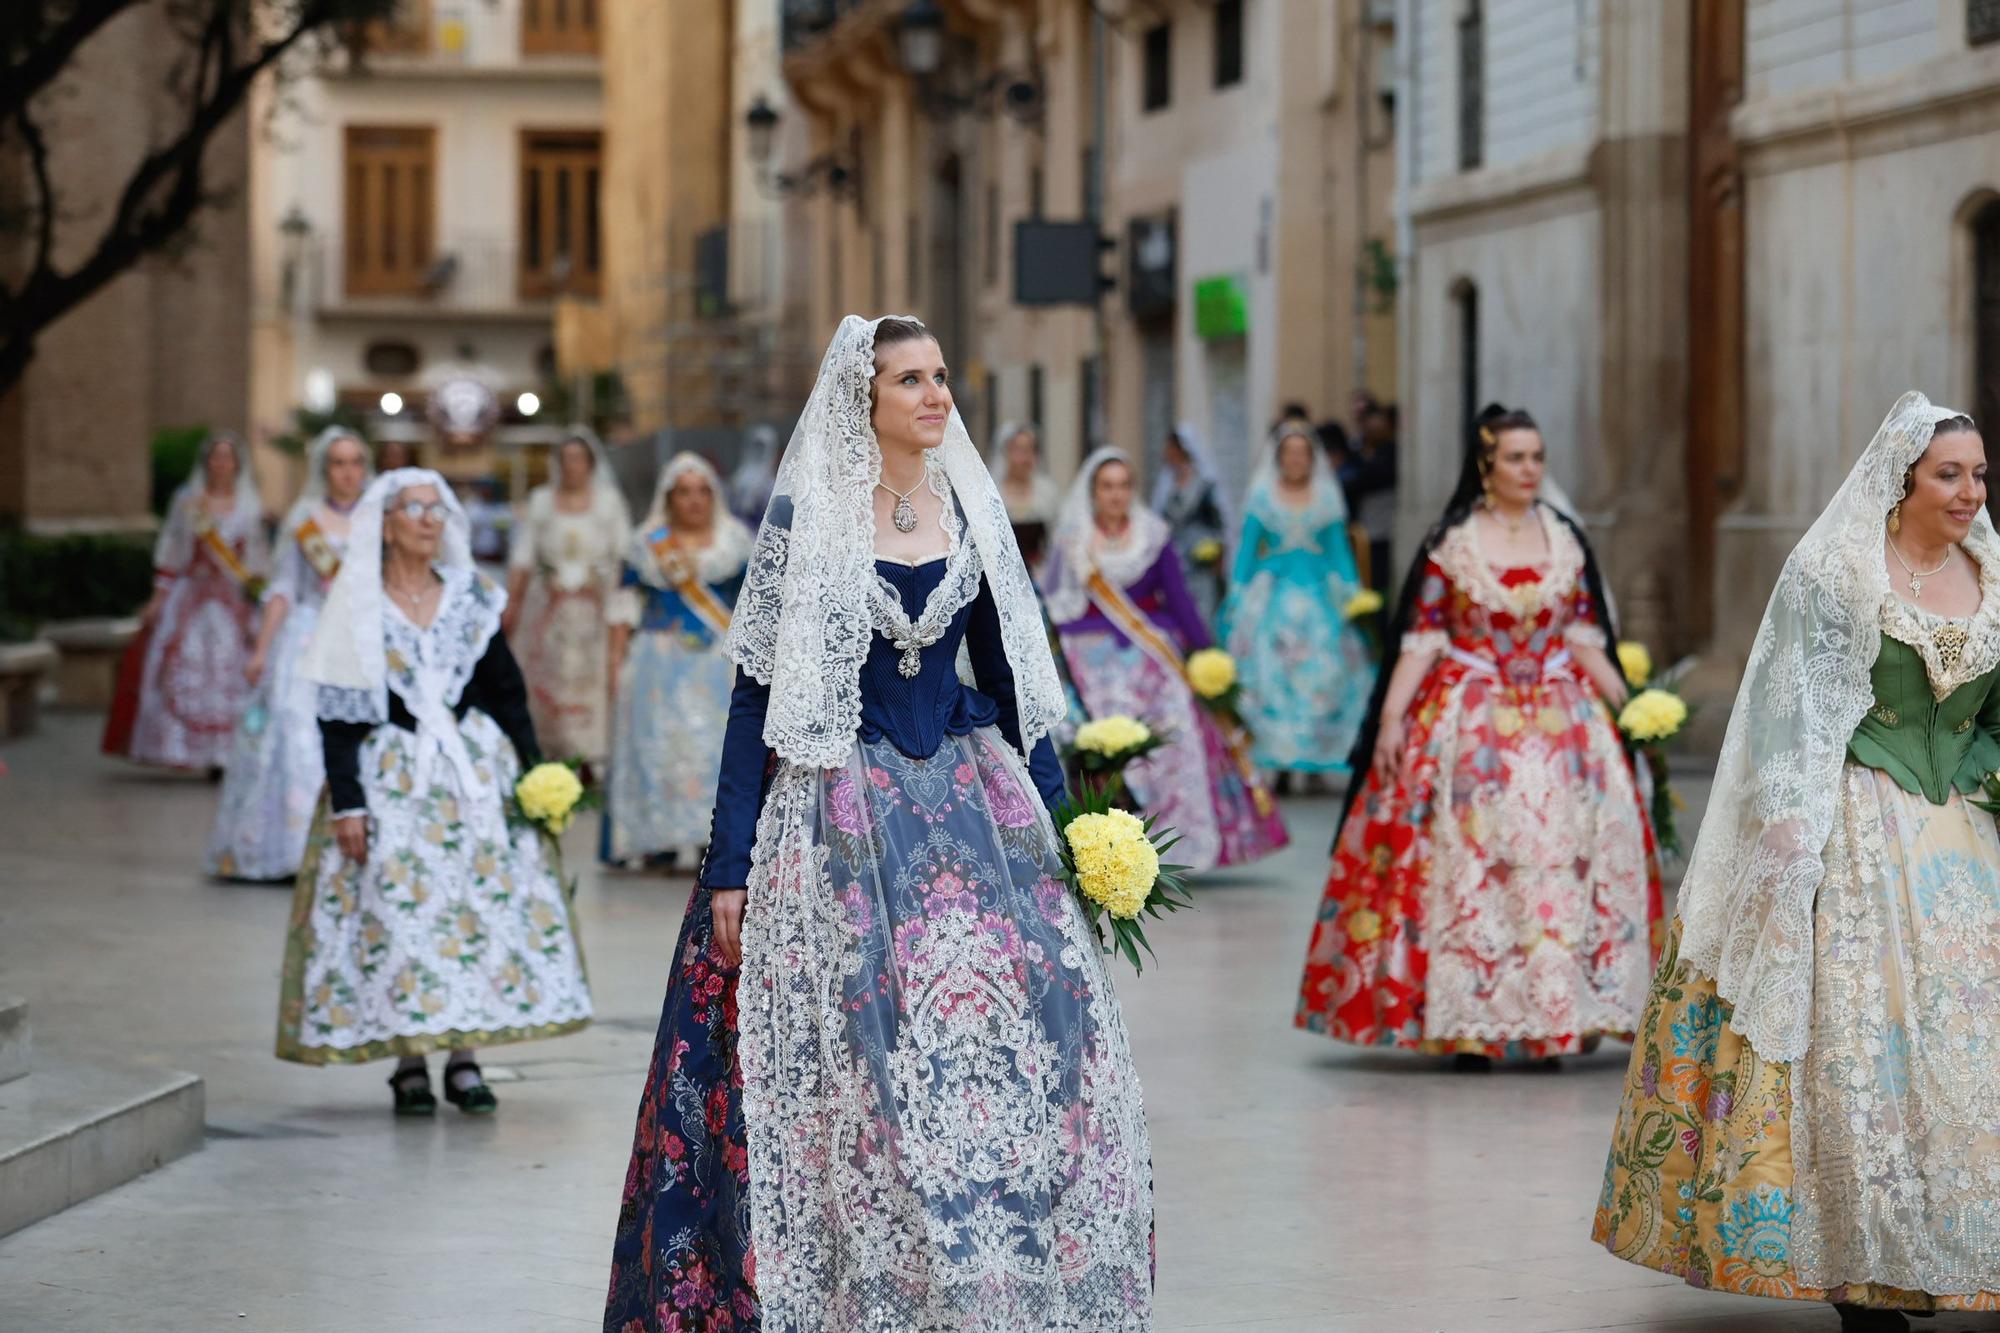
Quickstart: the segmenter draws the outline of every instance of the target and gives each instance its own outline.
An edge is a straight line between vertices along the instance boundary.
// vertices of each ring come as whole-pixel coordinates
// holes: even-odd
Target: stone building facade
[[[242,428],[248,403],[250,254],[246,178],[252,119],[241,114],[211,141],[204,170],[222,202],[202,211],[187,245],[132,269],[43,333],[25,378],[0,400],[0,517],[39,532],[138,530],[151,528],[149,442],[158,429],[193,426]],[[73,71],[37,101],[64,210],[58,263],[78,263],[174,102],[166,90],[167,68],[181,47],[160,7],[140,6],[112,21],[80,49]],[[23,162],[0,163],[9,177],[0,195],[23,198],[31,189]]]
[[[1704,689],[1727,694],[1779,568],[1900,391],[1911,386],[2000,422],[2000,34],[1997,7],[1974,0],[1699,0],[1687,6],[1621,0],[1550,6],[1530,0],[1401,0],[1399,17],[1416,38],[1403,48],[1397,97],[1408,105],[1399,175],[1405,476],[1398,533],[1412,542],[1449,491],[1469,412],[1490,398],[1531,408],[1546,428],[1553,474],[1570,490],[1596,537],[1629,632],[1668,652],[1705,651]]]

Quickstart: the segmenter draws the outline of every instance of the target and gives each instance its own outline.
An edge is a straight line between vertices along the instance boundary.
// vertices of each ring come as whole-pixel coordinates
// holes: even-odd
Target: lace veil
[[[307,446],[305,478],[299,494],[288,511],[280,529],[280,538],[289,540],[293,532],[311,515],[312,509],[326,498],[326,472],[327,458],[333,444],[342,439],[352,440],[361,448],[367,477],[371,482],[375,474],[373,453],[359,433],[344,426],[333,425],[322,429]]]
[[[1165,519],[1140,499],[1136,487],[1137,471],[1128,453],[1116,447],[1100,447],[1084,459],[1064,500],[1051,544],[1049,564],[1043,581],[1049,617],[1055,625],[1070,623],[1087,613],[1088,605],[1087,585],[1093,572],[1099,571],[1121,586],[1128,586],[1149,570],[1172,535]],[[1115,460],[1133,471],[1135,486],[1127,538],[1116,547],[1105,547],[1097,538],[1093,496],[1094,479],[1100,468]]]
[[[261,542],[261,500],[254,477],[249,449],[234,432],[223,431],[210,435],[200,447],[193,469],[172,496],[166,519],[155,545],[154,563],[156,570],[184,570],[193,557],[198,508],[207,483],[207,460],[217,448],[229,448],[237,460],[232,514],[248,516]]]
[[[388,720],[387,679],[383,624],[382,554],[385,509],[405,490],[426,485],[435,487],[448,511],[436,564],[441,570],[472,569],[469,520],[447,482],[433,470],[406,467],[385,473],[372,481],[351,517],[348,545],[303,658],[302,675],[317,686],[318,714],[322,718],[379,724]],[[504,593],[494,592],[504,606]]]
[[[695,452],[683,450],[672,456],[659,470],[650,506],[632,536],[626,559],[643,581],[657,588],[670,586],[650,546],[651,534],[661,528],[671,528],[669,493],[682,477],[693,474],[703,478],[713,497],[711,544],[696,559],[697,574],[703,582],[720,582],[742,569],[752,547],[753,533],[728,507],[726,490],[718,473],[707,460]]]
[[[1312,461],[1311,485],[1312,498],[1302,516],[1311,528],[1318,529],[1335,522],[1346,523],[1349,515],[1345,498],[1326,453],[1313,429],[1303,423],[1286,422],[1272,433],[1253,474],[1246,496],[1245,511],[1259,516],[1268,524],[1292,514],[1277,501],[1279,449],[1285,439],[1297,435],[1309,444]]]
[[[784,455],[735,610],[729,645],[736,664],[771,689],[763,739],[782,759],[802,765],[833,768],[848,761],[860,724],[860,672],[875,633],[871,601],[880,578],[875,568],[873,492],[881,476],[881,454],[872,426],[875,321],[851,315],[842,320],[825,354],[818,378]],[[927,455],[933,489],[954,495],[998,610],[1005,655],[1013,674],[1024,753],[1066,715],[1067,701],[1043,628],[1040,609],[993,478],[954,409],[942,444]]]
[[[1883,548],[1886,514],[1902,496],[1905,472],[1927,451],[1935,424],[1957,414],[1912,391],[1899,398],[1839,490],[1785,563],[1755,638],[1726,732],[1708,808],[1680,894],[1681,958],[1715,981],[1718,993],[1736,1007],[1730,1024],[1768,1061],[1796,1062],[1808,1047],[1812,995],[1814,907],[1841,786],[1839,776],[1848,742],[1874,701],[1870,674],[1880,646],[1879,616],[1891,592]],[[1991,542],[1993,527],[1983,511],[1974,524],[1974,542]]]

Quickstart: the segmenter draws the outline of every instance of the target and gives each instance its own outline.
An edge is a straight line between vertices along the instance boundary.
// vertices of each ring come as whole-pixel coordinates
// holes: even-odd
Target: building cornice
[[[1887,79],[1746,101],[1731,114],[1732,131],[1745,152],[1762,156],[1794,150],[1837,149],[1841,140],[1853,146],[1850,151],[1868,151],[1870,139],[1885,147],[1905,144],[1908,131],[1924,120],[1941,126],[1946,137],[1977,127],[1957,123],[1969,115],[1981,120],[2000,119],[2000,49],[1959,51],[1909,68]]]
[[[1593,144],[1586,142],[1555,149],[1522,161],[1459,174],[1402,190],[1398,204],[1416,224],[1429,224],[1464,215],[1505,207],[1510,208],[1549,196],[1592,187]]]
[[[353,88],[375,83],[405,86],[424,83],[533,85],[550,86],[571,85],[593,91],[601,90],[603,79],[601,62],[595,57],[544,58],[513,64],[480,65],[421,58],[396,58],[381,56],[360,68],[328,68],[320,74],[331,85]]]

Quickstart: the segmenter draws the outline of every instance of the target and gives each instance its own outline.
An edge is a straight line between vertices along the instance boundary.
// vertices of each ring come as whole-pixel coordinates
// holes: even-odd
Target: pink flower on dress
[[[852,838],[862,838],[866,828],[852,777],[844,771],[833,783],[827,794],[828,817],[840,831]]]
[[[995,822],[1003,828],[1014,829],[1030,827],[1036,822],[1036,810],[1021,787],[1005,770],[995,766],[985,773],[985,789],[990,811]]]

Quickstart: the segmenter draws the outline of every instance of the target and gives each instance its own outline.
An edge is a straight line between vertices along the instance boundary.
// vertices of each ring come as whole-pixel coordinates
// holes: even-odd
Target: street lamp
[[[857,136],[847,153],[830,152],[817,155],[795,171],[773,172],[770,168],[776,130],[782,114],[760,93],[745,114],[748,155],[754,167],[759,185],[769,194],[809,196],[823,188],[836,197],[858,196],[860,188],[860,162]]]
[[[541,405],[541,401],[538,395],[531,391],[524,391],[518,395],[516,403],[517,411],[521,416],[531,418],[537,414]]]
[[[749,154],[752,164],[761,170],[767,167],[773,151],[775,132],[781,115],[760,92],[746,114]]]
[[[903,13],[898,23],[897,39],[903,66],[920,80],[935,75],[942,65],[946,16],[935,0],[915,0]]]
[[[984,119],[1002,113],[1024,124],[1038,123],[1042,115],[1043,87],[1039,69],[997,69],[963,92],[950,88],[940,76],[945,66],[947,19],[937,0],[916,0],[905,8],[897,22],[896,37],[901,64],[916,82],[924,110],[941,119],[969,113]]]
[[[384,416],[395,417],[403,411],[404,401],[401,395],[393,391],[382,393],[379,403],[380,409]]]
[[[306,247],[312,231],[312,223],[299,205],[294,203],[280,221],[279,228],[283,242],[284,257],[281,278],[281,293],[284,307],[289,310],[299,310],[303,303],[301,299],[302,273]]]

